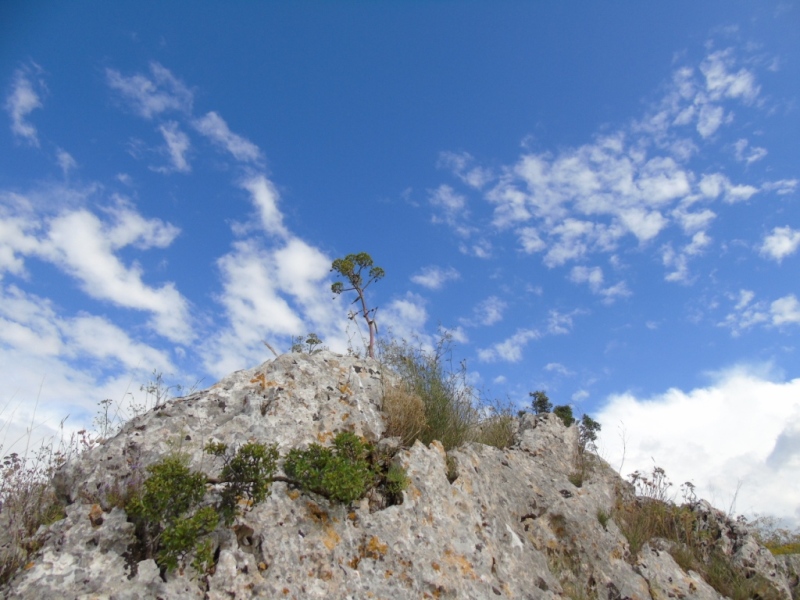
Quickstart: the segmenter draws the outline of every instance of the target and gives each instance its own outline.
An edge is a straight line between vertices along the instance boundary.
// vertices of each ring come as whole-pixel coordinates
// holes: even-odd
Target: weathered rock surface
[[[716,599],[722,597],[695,573],[682,571],[658,539],[646,544],[637,557],[631,557],[628,543],[610,516],[622,481],[603,461],[595,460],[580,487],[575,486],[577,430],[564,427],[556,417],[526,415],[518,421],[515,445],[505,450],[473,443],[446,454],[437,442],[401,450],[394,458],[406,468],[410,480],[402,504],[380,509],[367,498],[347,508],[274,482],[271,497],[239,518],[234,526],[216,531],[217,558],[215,572],[202,579],[191,568],[162,575],[153,560],[133,562],[128,549],[135,537],[124,510],[103,505],[106,492],[118,482],[143,474],[143,468],[175,450],[190,454],[192,467],[212,474],[221,467],[201,449],[209,439],[234,445],[250,441],[277,443],[282,454],[312,442],[328,442],[338,431],[353,431],[376,443],[385,431],[381,408],[386,377],[377,362],[323,352],[317,355],[287,354],[251,370],[236,372],[205,391],[173,401],[127,424],[120,433],[63,470],[56,483],[68,504],[66,518],[48,529],[47,540],[33,564],[19,574],[3,592],[5,598],[84,598],[89,599],[192,598],[216,600],[235,598],[489,598]],[[770,578],[788,600],[798,561],[777,561],[744,530],[704,504],[709,517],[725,524],[730,554],[743,565]]]

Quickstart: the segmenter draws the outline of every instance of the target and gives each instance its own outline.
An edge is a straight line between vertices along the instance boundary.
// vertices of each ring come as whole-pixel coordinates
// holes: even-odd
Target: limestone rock
[[[250,441],[276,443],[282,454],[313,442],[326,443],[341,431],[351,431],[388,447],[398,440],[381,440],[385,427],[381,409],[383,390],[393,379],[378,362],[323,352],[315,355],[287,354],[249,370],[236,372],[205,391],[172,401],[127,424],[119,434],[64,468],[57,477],[57,489],[67,504],[66,518],[47,529],[45,543],[30,567],[20,572],[2,592],[4,598],[79,598],[131,600],[137,598],[193,598],[215,600],[235,598],[489,598],[716,599],[722,597],[695,573],[682,571],[669,554],[667,543],[653,539],[636,557],[610,515],[624,483],[605,463],[595,458],[580,478],[575,427],[565,428],[555,415],[525,415],[516,421],[516,443],[505,450],[474,443],[446,453],[439,442],[399,450],[394,459],[406,469],[410,482],[401,504],[385,507],[369,498],[345,507],[275,481],[268,499],[242,515],[230,529],[220,526],[214,535],[216,558],[214,573],[202,577],[189,567],[163,574],[153,560],[133,561],[131,549],[135,536],[124,510],[111,507],[108,493],[141,480],[145,468],[175,449],[190,455],[191,466],[215,476],[222,465],[201,450],[209,439],[235,445]],[[771,579],[788,600],[799,568],[795,560],[775,561],[745,530],[704,504],[697,508],[721,524],[729,542],[727,552],[742,565]]]

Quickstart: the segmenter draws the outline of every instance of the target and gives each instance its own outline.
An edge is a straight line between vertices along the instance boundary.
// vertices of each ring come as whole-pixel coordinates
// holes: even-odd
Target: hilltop
[[[323,351],[314,354],[290,353],[225,378],[208,389],[170,401],[127,423],[117,434],[63,466],[52,485],[64,507],[64,518],[40,530],[41,547],[2,591],[4,598],[255,598],[603,598],[608,600],[724,597],[796,598],[800,556],[775,557],[758,543],[745,526],[700,500],[682,507],[635,496],[633,487],[582,445],[577,427],[566,427],[557,416],[525,414],[509,420],[509,445],[501,448],[472,441],[448,450],[439,442],[404,444],[401,438],[387,436],[386,396],[403,385],[398,375],[377,361]],[[277,458],[268,496],[260,499],[252,488],[236,495],[236,512],[229,522],[214,520],[210,533],[202,535],[210,561],[198,569],[193,548],[179,556],[173,569],[143,548],[141,522],[131,516],[131,500],[166,457],[178,457],[191,473],[202,473],[203,493],[196,506],[210,508],[223,500],[235,450],[252,444],[274,451]],[[352,470],[352,478],[367,473],[367,495],[346,501],[336,500],[322,482],[313,490],[297,484],[303,471],[295,466],[289,478],[287,455],[297,460],[307,448],[329,448],[345,431],[354,434],[347,449],[362,443],[369,468]],[[649,539],[648,519],[683,523],[684,545],[666,535]],[[403,473],[396,488],[390,487],[391,473]],[[180,493],[177,485],[165,492],[173,501]],[[719,573],[735,589],[721,587]]]

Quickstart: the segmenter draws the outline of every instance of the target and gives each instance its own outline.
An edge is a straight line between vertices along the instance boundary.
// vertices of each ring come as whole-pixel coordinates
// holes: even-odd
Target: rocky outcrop
[[[120,433],[64,468],[55,483],[67,506],[66,518],[50,527],[38,556],[3,591],[5,598],[211,598],[493,598],[714,599],[722,597],[695,572],[684,572],[670,555],[667,542],[653,540],[632,557],[628,542],[610,515],[625,484],[605,463],[595,458],[579,477],[576,428],[566,428],[553,415],[525,415],[516,422],[515,444],[505,450],[473,443],[447,453],[438,442],[399,450],[394,459],[406,469],[410,482],[399,505],[387,506],[374,496],[344,507],[275,481],[271,496],[238,518],[232,528],[220,527],[214,534],[216,561],[214,572],[203,577],[190,568],[163,573],[153,560],[133,560],[134,528],[123,509],[112,507],[109,492],[142,478],[146,466],[177,450],[189,455],[191,466],[213,475],[221,466],[201,450],[209,439],[235,445],[251,441],[275,442],[282,454],[312,442],[326,443],[339,431],[352,431],[372,442],[380,442],[385,428],[381,409],[384,387],[393,381],[378,362],[324,352],[315,355],[287,354],[251,370],[236,372],[205,391],[172,401],[127,424]],[[787,600],[792,586],[790,561],[777,562],[746,531],[706,505],[697,506],[722,524],[729,556],[769,579]]]

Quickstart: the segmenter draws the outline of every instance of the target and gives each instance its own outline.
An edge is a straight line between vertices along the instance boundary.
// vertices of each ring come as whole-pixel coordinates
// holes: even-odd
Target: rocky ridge
[[[516,421],[515,443],[505,450],[474,443],[446,453],[438,442],[399,450],[393,459],[405,468],[410,481],[400,505],[389,506],[372,496],[346,507],[275,481],[270,497],[238,518],[234,526],[215,531],[216,567],[205,577],[188,568],[162,573],[153,560],[133,561],[134,528],[124,510],[110,505],[107,492],[116,485],[142,476],[145,467],[176,451],[188,454],[191,467],[212,474],[221,466],[202,449],[209,439],[235,445],[256,441],[275,443],[283,456],[289,449],[330,441],[338,431],[352,431],[371,442],[391,446],[397,441],[384,439],[385,424],[381,410],[384,390],[393,380],[377,361],[324,352],[317,354],[285,354],[255,368],[234,373],[207,390],[171,401],[132,421],[113,437],[62,469],[55,484],[66,505],[66,518],[48,528],[45,542],[36,558],[1,591],[4,598],[80,598],[84,599],[201,598],[492,598],[714,599],[723,597],[696,573],[683,571],[671,556],[665,540],[651,540],[635,555],[611,515],[620,495],[632,492],[610,467],[596,458],[580,487],[573,484],[578,440],[576,428],[565,428],[554,415],[525,415]],[[721,531],[719,543],[735,563],[770,580],[779,598],[797,594],[798,556],[778,560],[756,542],[745,527],[702,502],[694,508]]]

